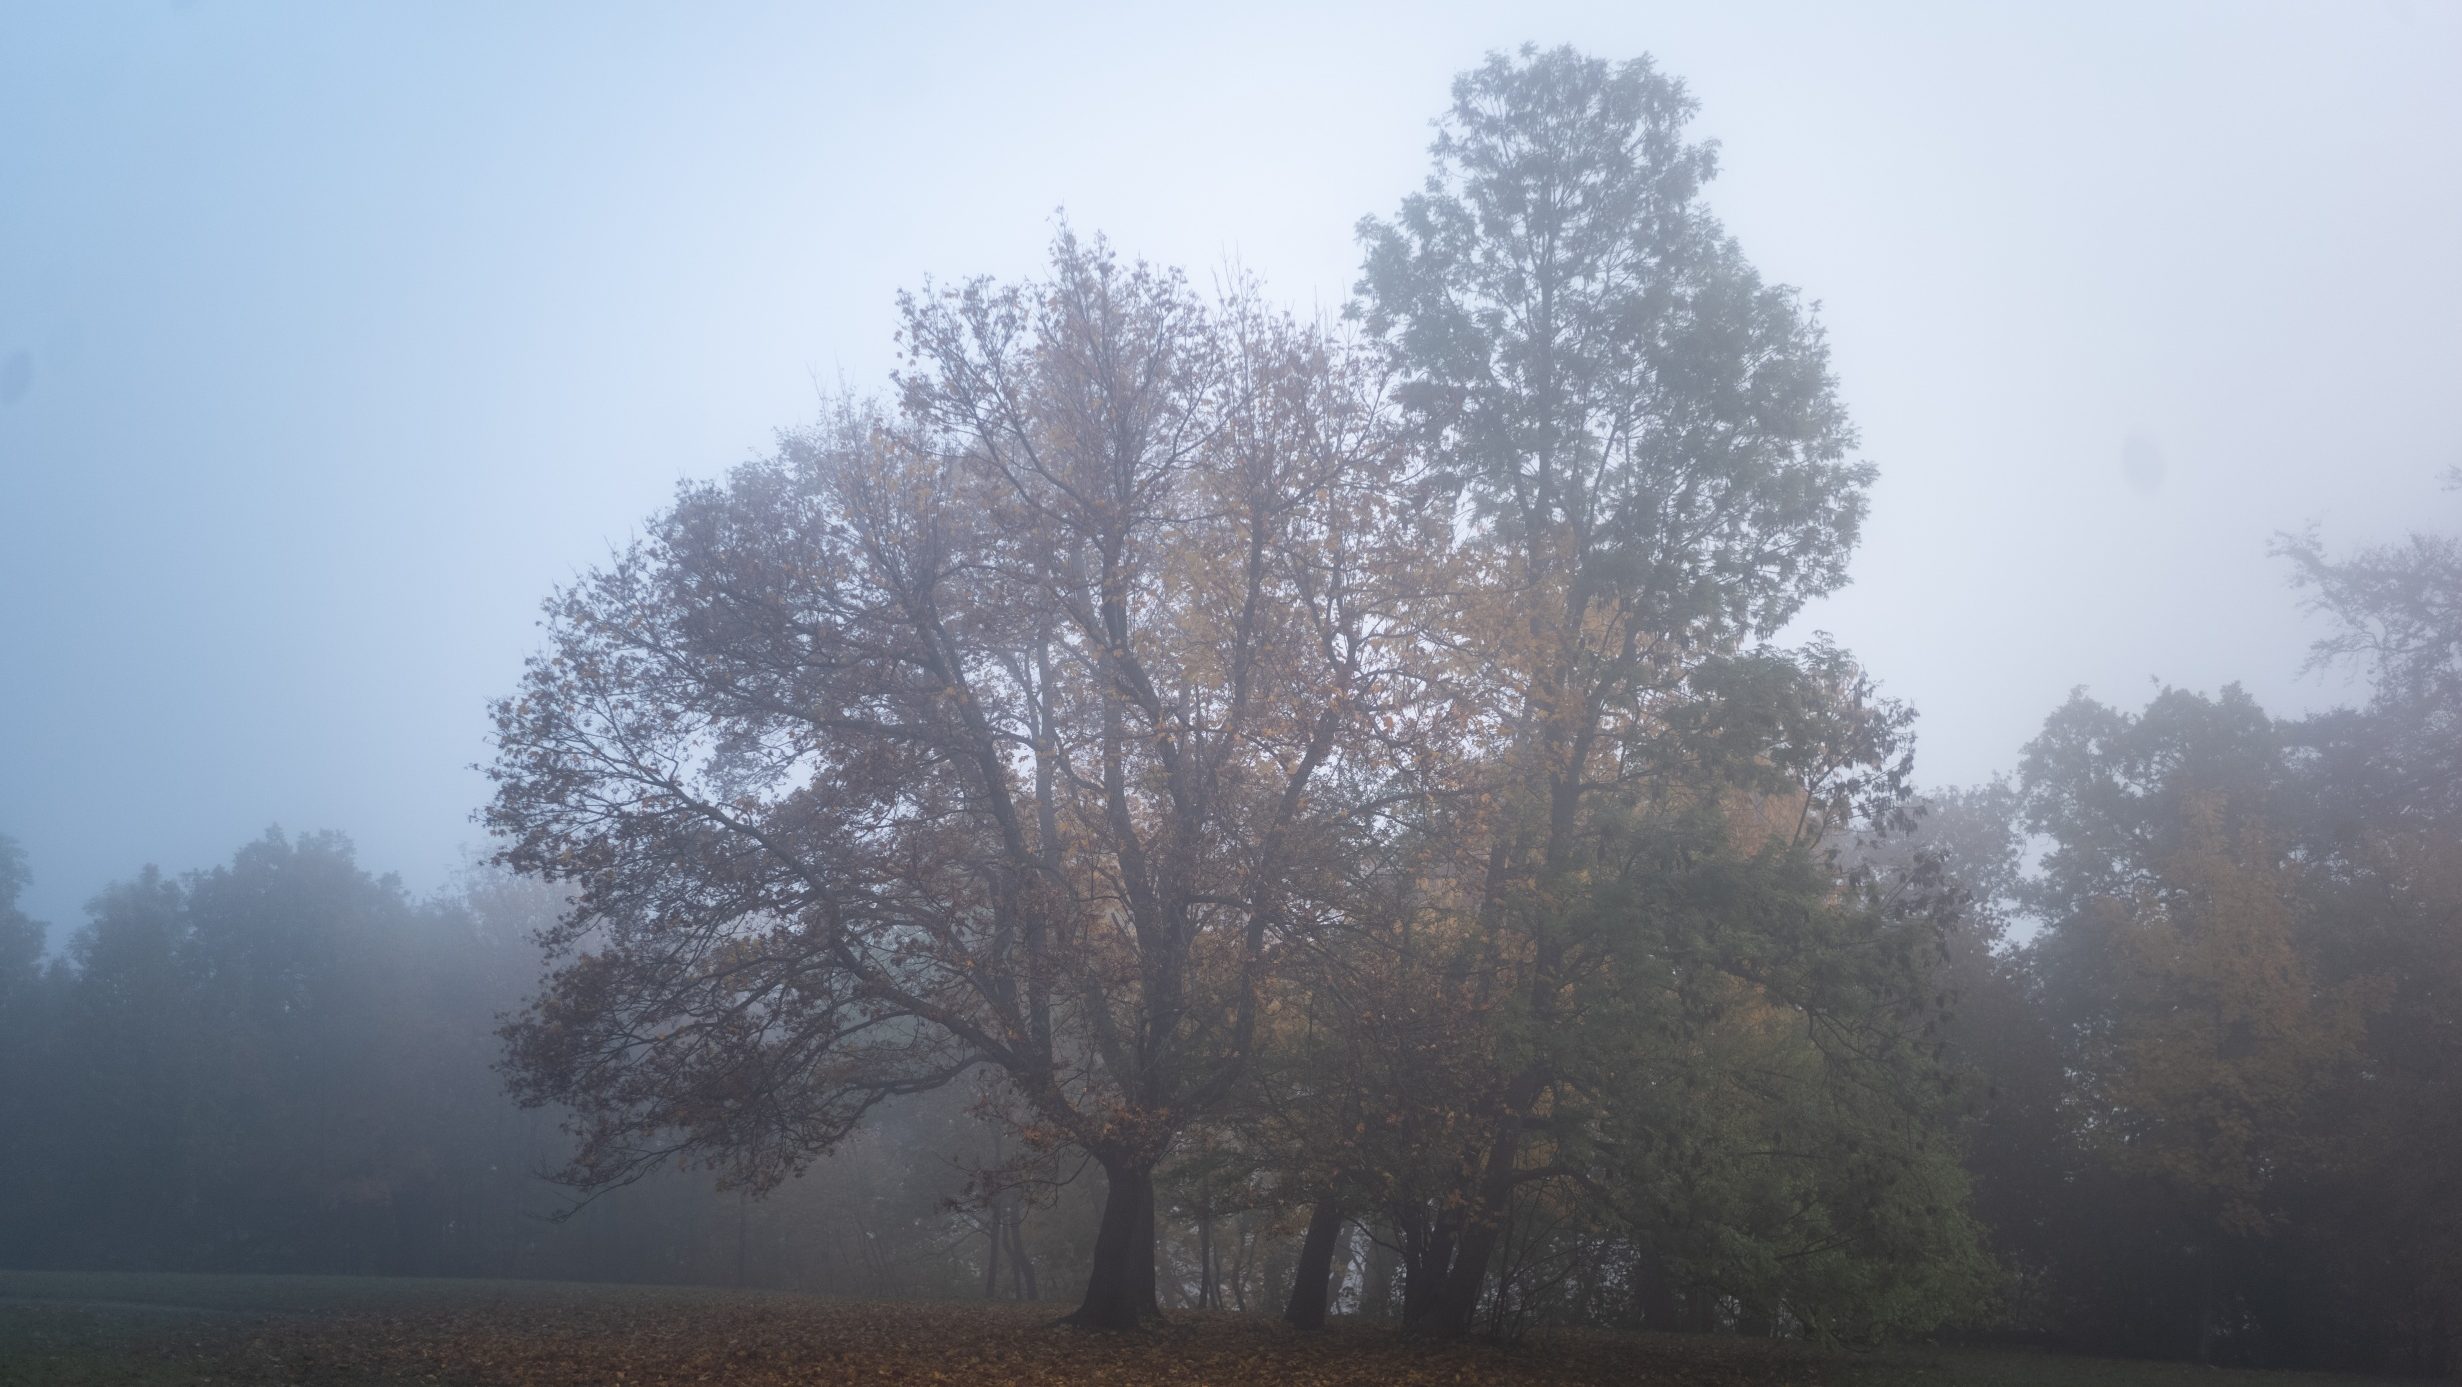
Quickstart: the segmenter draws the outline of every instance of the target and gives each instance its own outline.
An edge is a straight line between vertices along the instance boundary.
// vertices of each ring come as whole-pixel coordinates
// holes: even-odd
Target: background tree
[[[899,1106],[815,1177],[778,1190],[757,1211],[683,1172],[662,1172],[569,1212],[570,1195],[539,1177],[565,1153],[553,1113],[521,1113],[495,1075],[494,1019],[536,985],[535,929],[554,920],[562,900],[528,882],[478,871],[436,901],[418,902],[357,865],[345,841],[322,834],[258,839],[217,870],[174,879],[146,872],[101,894],[69,947],[0,1013],[0,1097],[13,1119],[0,1130],[0,1254],[11,1266],[559,1278],[762,1285],[850,1295],[947,1295],[980,1285],[980,1242],[952,1209],[990,1137],[958,1091]],[[1095,1221],[1084,1183],[1032,1190],[1034,1206],[1008,1228],[1040,1266],[1082,1271]]]
[[[2060,1043],[2071,1132],[2107,1190],[2118,1225],[2096,1261],[2071,1267],[2088,1301],[2106,1303],[2117,1318],[2104,1332],[2141,1349],[2167,1347],[2210,1360],[2226,1310],[2248,1298],[2263,1239],[2280,1225],[2282,1190],[2318,1159],[2316,1104],[2354,1059],[2361,994],[2351,987],[2328,991],[2309,964],[2317,941],[2283,819],[2290,774],[2278,728],[2236,687],[2213,700],[2168,690],[2137,716],[2078,699],[2055,714],[2027,754],[2022,777],[2027,825],[2050,844],[2023,896],[2045,925],[2028,952]],[[2104,1300],[2101,1285],[2141,1283],[2125,1300]]]
[[[23,853],[13,839],[0,834],[0,1187],[20,1192],[20,1200],[0,1205],[0,1245],[20,1245],[25,1235],[23,1210],[48,1193],[41,1188],[40,1125],[47,1112],[44,1100],[55,1057],[48,1053],[50,1038],[49,993],[44,976],[45,926],[20,911],[17,901],[31,878]]]
[[[2136,714],[2075,697],[2031,746],[2001,832],[1962,832],[1996,851],[1952,851],[1944,859],[1990,909],[2036,928],[1977,974],[1993,1027],[1955,1029],[1961,1057],[1981,1070],[1987,1096],[1971,1147],[1982,1213],[2017,1272],[2011,1322],[2080,1348],[2289,1365],[2443,1372],[2456,1362],[2452,1184],[2419,1155],[2451,1142],[2457,1055],[2450,1043],[2462,915],[2453,886],[2455,803],[2438,768],[2452,753],[2455,633],[2449,627],[2452,545],[2428,536],[2335,561],[2311,538],[2285,543],[2302,584],[2338,627],[2316,650],[2320,662],[2364,658],[2375,685],[2367,706],[2278,723],[2234,687],[2213,698],[2167,689]],[[1994,791],[1958,802],[1989,824]],[[2024,863],[2014,831],[2033,835],[2036,861]]]
[[[2295,1265],[2305,1272],[2283,1298],[2308,1310],[2305,1338],[2318,1353],[2387,1368],[2462,1370],[2462,1190],[2441,1162],[2413,1158],[2462,1144],[2462,1032],[2455,1020],[2462,993],[2462,683],[2462,539],[2432,531],[2335,559],[2313,534],[2282,542],[2298,583],[2333,628],[2311,651],[2314,666],[2355,665],[2368,677],[2371,697],[2364,707],[2307,719],[2289,734],[2305,791],[2299,799],[2303,847],[2320,859],[2318,908],[2329,922],[2313,965],[2327,982],[2361,981],[2376,990],[2356,1081],[2341,1087],[2325,1120],[2340,1136],[2341,1178],[2310,1189],[2301,1224]],[[2447,490],[2462,489],[2462,474],[2448,474]]]

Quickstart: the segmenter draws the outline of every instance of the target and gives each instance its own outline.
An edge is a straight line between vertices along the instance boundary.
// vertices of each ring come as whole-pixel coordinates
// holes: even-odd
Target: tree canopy
[[[1825,1040],[1921,1030],[1920,919],[1841,899],[1821,847],[1903,794],[1903,721],[1838,652],[1753,646],[1844,576],[1868,487],[1816,327],[1791,291],[1764,285],[1696,198],[1715,161],[1683,136],[1692,101],[1650,66],[1528,50],[1464,76],[1434,149],[1437,171],[1392,224],[1367,221],[1356,334],[1272,312],[1246,284],[1207,302],[1181,279],[1063,230],[1042,279],[927,289],[906,299],[895,401],[848,401],[769,460],[684,491],[635,547],[550,603],[550,647],[499,711],[494,826],[512,866],[572,886],[575,908],[547,941],[564,960],[537,1004],[508,1030],[519,1091],[581,1114],[575,1182],[603,1186],[668,1160],[700,1160],[763,1187],[845,1139],[880,1102],[990,1069],[1025,1147],[1087,1152],[1110,1187],[1082,1324],[1127,1325],[1154,1309],[1154,1170],[1184,1134],[1249,1102],[1284,999],[1368,1044],[1371,1015],[1322,1000],[1337,978],[1372,978],[1391,1015],[1438,1006],[1450,1040],[1415,1031],[1387,1054],[1393,1079],[1444,1054],[1442,1081],[1373,1096],[1419,1137],[1379,1178],[1433,1162],[1445,1172],[1403,1220],[1413,1321],[1468,1329],[1522,1186],[1561,1175],[1598,1185],[1619,1081],[1667,1058],[1648,1031],[1665,967],[1710,969],[1733,1004],[1840,1062]]]

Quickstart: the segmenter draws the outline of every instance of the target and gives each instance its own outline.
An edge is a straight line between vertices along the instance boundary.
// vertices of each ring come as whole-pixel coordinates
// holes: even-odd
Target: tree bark
[[[1087,1289],[1081,1306],[1067,1321],[1079,1328],[1114,1330],[1135,1328],[1158,1313],[1154,1251],[1152,1164],[1104,1162],[1108,1186],[1096,1238]]]
[[[1645,1249],[1637,1256],[1632,1273],[1634,1307],[1640,1315],[1642,1327],[1647,1330],[1662,1332],[1689,1328],[1680,1295],[1662,1260],[1652,1251]]]
[[[1410,1252],[1405,1269],[1402,1318],[1405,1330],[1416,1331],[1435,1329],[1446,1281],[1453,1259],[1457,1210],[1448,1209],[1406,1235]]]
[[[1340,1207],[1331,1195],[1320,1198],[1314,1208],[1299,1255],[1292,1291],[1283,1317],[1296,1328],[1312,1330],[1323,1328],[1327,1316],[1333,1255],[1343,1223]]]
[[[1216,1289],[1215,1258],[1212,1236],[1213,1211],[1209,1205],[1200,1208],[1197,1218],[1198,1252],[1198,1306],[1202,1309],[1219,1309],[1220,1301]]]
[[[1476,1194],[1466,1211],[1458,1243],[1431,1314],[1429,1327],[1441,1335],[1456,1336],[1467,1334],[1473,1327],[1486,1274],[1497,1245],[1507,1204],[1511,1198],[1520,1137],[1512,1119],[1507,1119],[1493,1138]]]

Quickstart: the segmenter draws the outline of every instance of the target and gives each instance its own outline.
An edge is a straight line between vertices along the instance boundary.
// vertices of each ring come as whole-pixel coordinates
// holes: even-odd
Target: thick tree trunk
[[[1093,1261],[1084,1301],[1067,1322],[1085,1329],[1131,1329],[1157,1314],[1154,1242],[1152,1165],[1108,1162],[1104,1164],[1108,1185],[1093,1252]]]
[[[1446,1276],[1429,1327],[1443,1336],[1467,1335],[1473,1328],[1486,1275],[1497,1241],[1497,1229],[1483,1219],[1466,1227]]]
[[[1435,1330],[1454,1253],[1457,1211],[1447,1209],[1409,1237],[1409,1255],[1405,1271],[1402,1320],[1406,1331]]]
[[[1652,1252],[1645,1250],[1636,1258],[1633,1273],[1634,1308],[1638,1311],[1644,1329],[1663,1332],[1687,1328],[1682,1300],[1662,1261]]]
[[[1518,1149],[1518,1128],[1509,1120],[1494,1136],[1474,1199],[1468,1205],[1457,1246],[1428,1326],[1439,1334],[1454,1336],[1466,1335],[1474,1326],[1479,1301],[1498,1242],[1507,1205],[1511,1197]]]
[[[1333,1256],[1343,1224],[1340,1207],[1330,1194],[1316,1203],[1300,1250],[1291,1293],[1284,1315],[1287,1322],[1300,1329],[1322,1329],[1327,1316]]]

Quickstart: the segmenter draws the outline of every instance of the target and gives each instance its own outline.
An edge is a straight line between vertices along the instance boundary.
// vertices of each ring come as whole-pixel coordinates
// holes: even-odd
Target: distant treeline
[[[2316,663],[2358,666],[2373,677],[2366,707],[2275,721],[2235,686],[2214,697],[2167,689],[2134,714],[2077,696],[2050,717],[2013,781],[1951,799],[1926,830],[1973,898],[1970,913],[1986,938],[2016,921],[2033,927],[2022,944],[1996,952],[1964,988],[1954,1035],[1980,1091],[1966,1131],[1978,1206],[2006,1268],[2003,1320],[2094,1351],[2392,1371],[2449,1372],[2462,1365],[2462,543],[2427,534],[2336,562],[2307,539],[2281,546],[2314,608],[2334,623]]]
[[[496,1074],[498,1020],[536,986],[542,965],[531,935],[561,904],[553,893],[487,871],[425,904],[359,866],[343,835],[267,833],[222,867],[175,880],[150,869],[101,893],[59,956],[43,958],[44,928],[15,905],[29,878],[22,852],[0,836],[0,1267],[514,1277],[737,1285],[854,1296],[1039,1298],[1072,1294],[1090,1256],[1100,1175],[1048,1161],[992,1198],[973,1188],[975,1170],[1004,1163],[995,1132],[971,1114],[972,1088],[910,1099],[805,1175],[759,1197],[718,1189],[710,1171],[677,1166],[587,1200],[542,1178],[571,1154],[556,1114],[519,1109]],[[1236,1309],[1280,1308],[1297,1246],[1291,1213],[1271,1201],[1225,1195],[1165,1234],[1185,1265],[1203,1252],[1218,1267],[1213,1299]]]
[[[966,1150],[964,1135],[918,1141],[920,1127],[960,1122],[950,1103],[907,1111],[830,1162],[825,1178],[791,1184],[756,1205],[714,1190],[706,1173],[669,1171],[606,1193],[563,1222],[574,1197],[539,1178],[567,1156],[554,1115],[518,1109],[494,1072],[497,1016],[534,986],[540,963],[528,933],[553,915],[551,894],[484,873],[447,899],[416,904],[395,881],[362,871],[341,836],[267,834],[218,869],[172,880],[151,869],[100,894],[59,958],[39,960],[42,929],[13,908],[26,873],[15,846],[0,838],[0,1266],[530,1277],[759,1284],[854,1294],[941,1294],[963,1285],[965,1218],[942,1207],[966,1182],[949,1153]]]
[[[1955,1332],[2029,1336],[2064,1348],[2272,1364],[2439,1372],[2453,1365],[2462,1228],[2462,767],[2457,767],[2456,548],[2425,539],[2338,565],[2301,546],[2292,555],[2342,633],[2326,649],[2372,663],[2377,693],[2367,708],[2285,723],[2241,695],[2165,691],[2135,714],[2077,698],[2051,716],[2013,781],[1933,798],[1914,833],[1861,852],[1929,860],[1969,899],[1946,965],[1958,1141],[1997,1270],[1990,1306]],[[1069,1296],[1090,1255],[1100,1188],[1055,1156],[1021,1174],[964,1085],[904,1103],[804,1176],[757,1200],[715,1189],[706,1170],[657,1173],[551,1222],[571,1198],[537,1176],[570,1153],[552,1115],[515,1107],[494,1071],[497,1020],[535,986],[541,964],[529,933],[556,913],[553,894],[488,873],[425,905],[359,867],[342,837],[268,834],[216,870],[174,880],[149,870],[102,893],[60,957],[41,958],[42,928],[15,909],[25,862],[0,839],[0,1265],[527,1276],[754,1284],[854,1294]],[[1275,1309],[1288,1292],[1309,1211],[1299,1186],[1219,1137],[1187,1148],[1164,1181],[1159,1248],[1163,1302]],[[1504,1279],[1532,1317],[1784,1333],[1731,1291],[1686,1303],[1631,1276],[1632,1250],[1565,1222],[1529,1231]],[[1335,1309],[1397,1314],[1399,1242],[1371,1211],[1336,1240]]]

